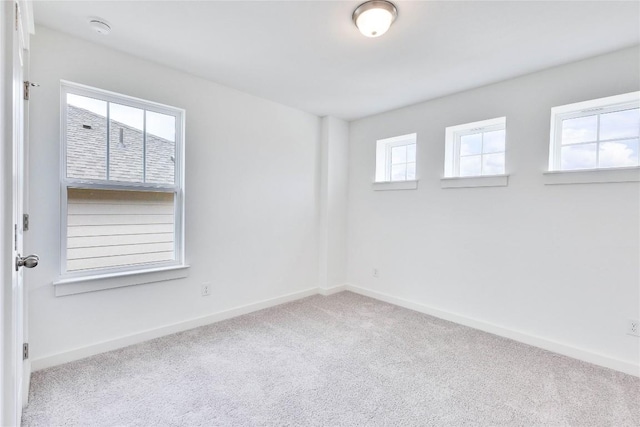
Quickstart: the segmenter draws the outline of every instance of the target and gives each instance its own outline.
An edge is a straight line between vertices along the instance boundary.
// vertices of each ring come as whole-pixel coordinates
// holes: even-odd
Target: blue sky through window
[[[175,117],[150,111],[147,111],[146,124],[146,129],[147,133],[175,142]],[[110,103],[110,119],[114,120],[136,129],[143,130],[143,110],[115,103]],[[67,104],[90,111],[105,118],[107,114],[107,102],[101,100],[69,93],[67,96]]]
[[[629,109],[562,120],[562,129],[561,166],[563,170],[569,170],[620,167],[631,167],[639,165],[640,108]]]

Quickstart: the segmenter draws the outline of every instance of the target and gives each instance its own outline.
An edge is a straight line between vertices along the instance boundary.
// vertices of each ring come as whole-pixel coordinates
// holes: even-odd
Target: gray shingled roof
[[[109,156],[109,179],[121,181],[174,184],[174,170],[175,142],[151,134],[146,135],[146,172],[143,164],[144,152],[143,131],[110,119]],[[78,107],[67,105],[67,177],[72,178],[97,179],[107,179],[107,141],[106,134],[107,122],[106,117]]]

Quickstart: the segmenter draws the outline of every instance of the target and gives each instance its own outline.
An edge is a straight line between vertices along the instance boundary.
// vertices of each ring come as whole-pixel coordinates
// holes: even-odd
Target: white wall
[[[561,343],[637,365],[639,339],[625,335],[626,319],[640,317],[638,282],[640,194],[637,183],[545,186],[541,177],[548,160],[549,110],[553,106],[638,90],[638,49],[630,49],[348,123],[328,116],[323,119],[40,27],[32,43],[32,80],[42,85],[31,92],[30,227],[24,251],[41,254],[41,264],[28,275],[31,353],[34,360],[53,359],[56,354],[158,328],[316,287],[329,288],[349,282],[367,291],[378,292]],[[55,298],[51,283],[59,275],[59,79],[64,79],[180,107],[187,110],[186,149],[186,221],[187,261],[191,266],[189,278]],[[508,138],[507,167],[512,177],[507,188],[441,189],[445,126],[507,115]],[[372,192],[376,139],[417,132],[419,190]],[[202,282],[211,281],[213,294],[202,298],[199,288]],[[380,278],[372,278],[372,268],[378,268]]]
[[[40,27],[32,40],[32,79],[42,86],[33,90],[30,103],[31,119],[31,230],[27,233],[26,251],[40,254],[42,263],[28,275],[30,306],[31,356],[38,359],[138,332],[192,319],[251,303],[317,287],[318,251],[317,155],[320,133],[320,119],[312,115],[236,91],[220,85]],[[186,109],[186,255],[191,268],[187,279],[60,297],[54,297],[53,282],[59,274],[59,79],[67,80],[158,102]],[[202,298],[200,287],[205,280],[212,283],[212,295]]]
[[[322,117],[319,157],[320,184],[319,189],[320,200],[319,247],[319,287],[323,289],[335,288],[345,285],[347,272],[346,238],[347,232],[347,211],[349,123],[333,117]]]
[[[639,338],[626,335],[626,319],[639,317],[639,273],[640,191],[637,183],[544,186],[542,172],[546,170],[548,158],[550,109],[554,106],[639,90],[639,51],[636,47],[355,121],[350,124],[348,278],[351,284],[373,291],[571,346],[637,366],[639,355]],[[508,187],[456,189],[441,189],[439,179],[443,176],[445,127],[502,116],[507,116],[507,168],[511,175]],[[418,189],[410,191],[372,191],[376,140],[414,132],[418,132]],[[372,268],[379,268],[379,278],[372,278]]]

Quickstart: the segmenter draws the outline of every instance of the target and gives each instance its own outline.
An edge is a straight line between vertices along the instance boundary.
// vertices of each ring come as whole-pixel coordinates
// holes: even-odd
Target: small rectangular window
[[[626,94],[556,107],[551,110],[551,133],[549,171],[562,171],[630,167],[639,167],[639,158],[638,154],[640,134],[640,91]]]
[[[184,265],[183,220],[183,146],[184,110],[80,85],[62,82],[62,134],[63,170],[61,195],[63,212],[61,276],[70,278],[132,271],[137,272],[159,267]]]
[[[445,177],[471,177],[497,175],[505,175],[506,131],[506,117],[499,118],[459,125],[446,128],[445,155]]]
[[[375,182],[388,182],[411,181],[416,180],[416,133],[379,140],[377,141],[376,152],[376,167]]]

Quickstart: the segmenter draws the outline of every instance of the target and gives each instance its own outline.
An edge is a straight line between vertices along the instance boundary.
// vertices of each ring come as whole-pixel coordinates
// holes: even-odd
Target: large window
[[[62,226],[62,277],[81,277],[143,271],[182,265],[184,261],[183,227],[183,144],[184,110],[62,81],[61,92],[62,167],[61,188]]]
[[[552,108],[551,129],[551,137],[549,170],[553,171],[635,167],[639,166],[639,158],[638,154],[640,133],[640,92],[626,94]]]
[[[411,181],[416,179],[416,133],[379,140],[377,141],[376,154],[376,165],[375,182],[388,182]]]
[[[472,177],[505,174],[506,128],[506,117],[493,119],[459,125],[446,128],[445,167],[445,177]]]

